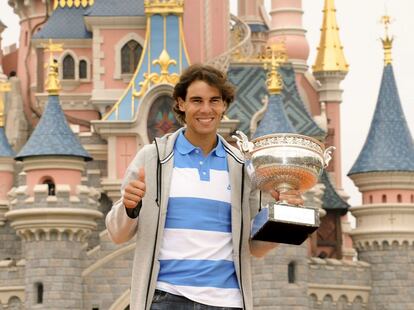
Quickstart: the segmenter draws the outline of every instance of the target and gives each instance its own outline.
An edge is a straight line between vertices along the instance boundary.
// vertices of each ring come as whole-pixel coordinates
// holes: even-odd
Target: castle
[[[171,109],[173,88],[181,71],[191,63],[207,63],[224,70],[237,89],[236,99],[223,119],[219,132],[232,143],[232,132],[240,130],[247,134],[281,132],[288,128],[336,147],[338,151],[315,187],[304,195],[306,205],[318,207],[322,215],[320,228],[300,246],[283,245],[262,260],[253,259],[254,309],[364,309],[405,310],[414,309],[414,146],[402,109],[392,66],[392,38],[387,32],[382,41],[384,50],[384,70],[375,112],[365,144],[348,174],[363,195],[359,206],[349,206],[342,185],[340,115],[342,96],[341,81],[345,79],[349,68],[341,45],[334,0],[325,0],[320,42],[316,60],[312,68],[308,66],[309,47],[302,24],[302,0],[272,0],[270,17],[264,8],[264,0],[238,0],[238,16],[230,15],[229,0],[7,0],[20,19],[19,48],[0,55],[0,309],[46,309],[129,310],[130,282],[134,242],[116,246],[109,239],[103,220],[113,202],[120,198],[119,188],[126,168],[138,149],[152,140],[179,127]],[[283,81],[282,90],[276,95],[268,92],[268,71],[263,67],[279,55],[278,71]],[[356,219],[356,227],[352,229],[348,217],[350,212]],[[0,46],[2,33],[7,26],[0,22]],[[271,114],[275,102],[279,103],[276,114]],[[387,29],[390,19],[385,15],[383,22]]]

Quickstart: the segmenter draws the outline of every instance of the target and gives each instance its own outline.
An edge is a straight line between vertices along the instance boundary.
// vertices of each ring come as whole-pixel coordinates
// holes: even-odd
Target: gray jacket
[[[115,203],[106,218],[106,224],[111,240],[116,243],[122,243],[131,239],[136,235],[136,244],[132,275],[131,298],[131,310],[149,310],[154,293],[159,270],[159,262],[157,258],[159,253],[165,224],[171,181],[173,165],[173,155],[174,144],[180,130],[156,140],[156,143],[144,146],[137,154],[128,168],[121,189],[122,195],[126,185],[132,180],[137,178],[139,168],[144,166],[145,172],[146,193],[142,201],[142,208],[137,219],[132,219],[127,215],[121,199]],[[243,298],[245,310],[253,309],[251,270],[251,261],[249,247],[250,226],[251,216],[258,212],[258,202],[256,193],[251,194],[250,180],[245,172],[244,161],[240,152],[220,137],[227,153],[231,190],[233,250],[233,257],[236,271]]]

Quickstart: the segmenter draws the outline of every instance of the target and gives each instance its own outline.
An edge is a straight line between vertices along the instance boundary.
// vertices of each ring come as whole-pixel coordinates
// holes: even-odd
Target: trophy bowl
[[[254,187],[266,192],[274,189],[281,193],[291,190],[296,190],[303,193],[309,190],[318,182],[318,178],[331,159],[331,154],[334,147],[325,148],[324,144],[313,138],[298,134],[284,133],[261,136],[250,141],[244,133],[237,131],[237,136],[233,136],[246,161],[247,170]],[[300,244],[315,230],[319,227],[319,213],[318,208],[291,205],[284,201],[279,201],[263,207],[253,221],[252,230],[252,239],[293,244]]]

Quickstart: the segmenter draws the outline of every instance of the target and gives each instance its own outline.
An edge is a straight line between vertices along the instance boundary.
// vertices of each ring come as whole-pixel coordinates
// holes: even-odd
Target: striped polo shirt
[[[231,192],[227,162],[226,153],[219,137],[217,145],[208,156],[204,156],[201,149],[192,145],[181,132],[174,145],[174,165],[163,239],[159,256],[160,268],[157,284],[158,289],[177,295],[184,296],[189,299],[200,303],[218,307],[242,307],[242,299],[234,267],[231,227]]]

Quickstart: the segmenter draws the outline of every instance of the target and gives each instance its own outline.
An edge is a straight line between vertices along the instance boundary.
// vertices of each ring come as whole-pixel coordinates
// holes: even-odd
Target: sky
[[[342,180],[345,192],[350,196],[349,203],[354,206],[361,204],[361,196],[357,189],[346,175],[351,168],[363,146],[368,133],[377,100],[383,68],[383,51],[380,39],[384,33],[384,29],[380,21],[382,15],[387,14],[392,17],[393,23],[390,28],[390,33],[394,36],[393,59],[393,65],[403,109],[412,134],[414,133],[414,93],[412,86],[414,71],[414,41],[411,36],[414,29],[414,19],[412,15],[414,11],[414,0],[336,0],[337,18],[340,31],[340,36],[346,59],[350,66],[348,74],[341,85],[344,91],[341,107]],[[316,55],[316,49],[319,42],[322,19],[323,0],[303,0],[303,25],[307,32],[307,37],[311,51],[308,61],[309,66],[314,63]],[[18,41],[18,19],[7,4],[7,0],[0,0],[0,20],[8,26],[3,35],[3,46],[7,46]],[[230,0],[234,9],[237,0]],[[270,8],[270,0],[265,0],[268,8]]]

